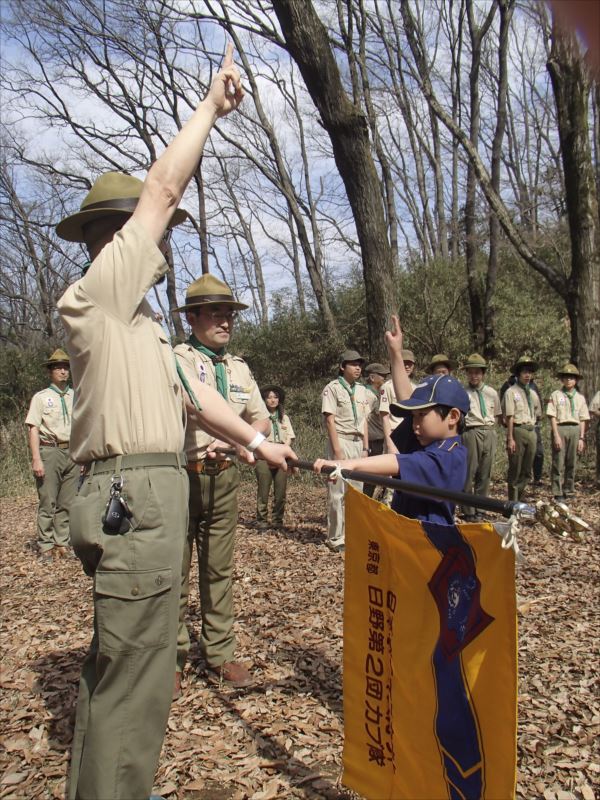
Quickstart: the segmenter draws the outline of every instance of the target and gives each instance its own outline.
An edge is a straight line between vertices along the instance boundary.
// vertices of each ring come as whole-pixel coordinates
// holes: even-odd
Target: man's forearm
[[[332,414],[328,414],[326,417],[326,425],[330,446],[333,454],[340,451],[339,439],[335,425],[335,416]]]
[[[28,440],[31,453],[32,457],[32,460],[41,460],[40,447],[40,440],[39,429],[34,426],[29,426],[28,436]]]

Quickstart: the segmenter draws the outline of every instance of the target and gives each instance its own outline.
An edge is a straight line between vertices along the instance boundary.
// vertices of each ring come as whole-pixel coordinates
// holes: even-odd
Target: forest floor
[[[171,800],[267,800],[271,798],[343,798],[353,796],[340,785],[343,733],[341,684],[343,557],[325,549],[325,488],[290,482],[285,530],[259,532],[250,527],[256,492],[252,483],[242,483],[235,576],[236,622],[239,656],[256,672],[257,688],[238,692],[206,684],[197,644],[193,646],[182,698],[173,704],[154,789]],[[571,507],[592,524],[593,532],[580,544],[554,537],[538,525],[525,526],[520,541],[526,560],[518,567],[517,586],[519,617],[519,708],[517,797],[556,800],[600,798],[598,659],[600,512],[600,491],[581,486]],[[91,635],[92,615],[91,583],[74,557],[48,565],[40,563],[34,549],[36,498],[32,495],[0,501],[2,696],[0,702],[2,720],[0,798],[64,798],[80,666]],[[190,616],[195,637],[200,632],[197,588],[191,599]]]

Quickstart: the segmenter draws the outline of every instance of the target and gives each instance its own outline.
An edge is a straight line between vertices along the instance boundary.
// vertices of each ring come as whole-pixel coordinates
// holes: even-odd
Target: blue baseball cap
[[[466,414],[470,409],[470,402],[468,394],[460,382],[455,378],[449,375],[430,375],[423,379],[415,388],[410,398],[401,402],[390,404],[390,412],[396,416],[405,416],[412,411],[425,409],[440,405],[458,409]]]

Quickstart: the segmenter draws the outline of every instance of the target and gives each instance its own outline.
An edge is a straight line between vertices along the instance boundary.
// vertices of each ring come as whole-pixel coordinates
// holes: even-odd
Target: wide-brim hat
[[[417,410],[421,410],[440,405],[458,409],[467,415],[470,409],[470,398],[462,385],[455,377],[448,375],[432,375],[425,378],[416,386],[410,398],[390,404],[390,411],[395,416],[402,417]]]
[[[285,393],[284,389],[276,385],[266,385],[260,388],[260,393],[264,400],[267,394],[274,392],[279,397],[279,401],[282,406],[285,401]]]
[[[463,366],[464,369],[473,368],[477,368],[487,370],[488,366],[484,358],[480,354],[476,353],[473,353],[467,357],[466,361]]]
[[[456,365],[446,354],[435,354],[432,358],[426,370],[429,374],[437,366],[443,364],[447,365],[448,369],[451,370],[455,369]]]
[[[400,352],[402,352],[402,357],[403,361],[407,362],[407,361],[412,363],[415,364],[416,360],[414,354],[411,350],[407,349],[404,349]]]
[[[582,378],[582,375],[578,369],[577,366],[571,363],[566,363],[557,373],[558,377],[566,376],[578,378]]]
[[[390,368],[382,363],[376,362],[372,362],[365,367],[364,372],[368,375],[373,374],[377,374],[384,377],[390,373]]]
[[[358,361],[364,364],[366,360],[355,350],[345,350],[340,357],[340,364],[343,366],[345,363],[353,361]]]
[[[70,368],[70,359],[67,353],[62,349],[58,347],[46,361],[42,362],[42,366],[49,367],[54,367],[60,364],[67,364]]]
[[[185,304],[174,309],[174,311],[183,311],[197,309],[201,307],[207,307],[215,305],[225,304],[236,310],[243,310],[248,308],[249,306],[236,300],[230,287],[224,282],[210,274],[204,274],[187,288]]]
[[[538,368],[538,363],[531,358],[526,356],[522,356],[513,365],[511,370],[512,374],[517,375],[520,371],[522,369],[527,366],[531,367],[533,372],[537,372]]]
[[[74,242],[85,242],[83,226],[94,220],[119,214],[131,214],[136,208],[144,183],[135,177],[118,172],[107,172],[97,178],[81,205],[79,212],[64,218],[56,227],[56,234],[64,240]],[[167,227],[173,227],[180,224],[188,217],[188,213],[177,207]]]

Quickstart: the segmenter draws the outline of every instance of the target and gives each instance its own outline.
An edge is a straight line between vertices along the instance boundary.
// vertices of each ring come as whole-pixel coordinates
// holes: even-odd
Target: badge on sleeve
[[[48,397],[46,402],[48,407],[51,408],[54,406],[54,402],[53,398],[49,397]]]
[[[199,362],[198,369],[198,376],[201,383],[205,383],[206,381],[206,371],[205,366],[203,362]]]

